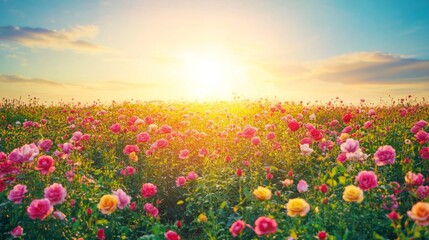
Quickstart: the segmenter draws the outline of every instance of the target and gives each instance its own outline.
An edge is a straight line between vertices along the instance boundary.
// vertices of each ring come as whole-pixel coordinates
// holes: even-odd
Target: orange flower
[[[407,212],[408,217],[415,221],[416,225],[422,226],[424,227],[429,226],[429,203],[425,202],[419,202],[415,204],[414,204],[411,210]]]
[[[100,200],[99,205],[98,203],[97,208],[104,214],[110,214],[116,210],[117,208],[118,200],[117,196],[113,195],[104,195]]]
[[[201,223],[207,222],[208,219],[206,215],[202,213],[198,216],[198,218],[199,222],[203,222]]]
[[[129,156],[129,159],[134,162],[137,162],[138,161],[138,157],[136,153],[137,152],[131,152]]]

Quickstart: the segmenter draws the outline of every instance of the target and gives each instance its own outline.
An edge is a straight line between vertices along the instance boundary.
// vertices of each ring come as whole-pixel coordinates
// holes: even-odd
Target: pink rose
[[[24,162],[26,162],[33,161],[35,157],[39,154],[39,150],[37,146],[33,143],[29,144],[26,144],[20,148],[20,150],[24,157]]]
[[[74,132],[71,139],[69,140],[76,142],[80,141],[83,135],[82,132],[78,131],[77,131],[75,132]]]
[[[20,226],[15,227],[10,233],[11,235],[12,236],[16,238],[17,237],[21,237],[23,234],[23,228]]]
[[[395,162],[396,154],[395,149],[394,149],[389,145],[385,145],[387,146],[382,146],[378,148],[378,149],[374,155],[375,162],[377,166],[381,166],[389,164],[393,164]]]
[[[415,192],[417,196],[421,199],[426,199],[429,195],[429,186],[422,186],[422,185],[418,187]]]
[[[138,146],[136,145],[126,145],[123,150],[123,153],[127,155],[129,155],[133,152],[137,153],[138,152],[140,151]]]
[[[172,131],[172,127],[171,127],[168,125],[163,125],[159,128],[159,132],[165,134],[171,133]]]
[[[425,180],[423,175],[420,173],[416,174],[410,171],[406,174],[405,178],[405,182],[408,184],[413,185],[421,185],[423,184]]]
[[[46,139],[39,142],[39,148],[44,151],[47,152],[45,151],[50,151],[48,150],[52,147],[53,143],[50,139]]]
[[[183,159],[187,159],[189,156],[189,150],[185,149],[183,150],[181,150],[179,154],[179,158],[183,160]]]
[[[268,140],[272,140],[276,138],[276,134],[274,132],[270,132],[266,135],[266,139]]]
[[[297,185],[297,188],[298,192],[302,193],[308,191],[308,186],[305,180],[300,180]]]
[[[421,158],[425,160],[429,160],[429,147],[423,147],[419,152]]]
[[[18,204],[22,203],[22,202],[24,195],[27,191],[27,189],[26,185],[16,184],[10,192],[9,191],[8,199],[16,204]]]
[[[66,216],[63,212],[59,211],[54,211],[52,214],[52,215],[54,218],[55,219],[63,220],[67,217]]]
[[[143,132],[137,135],[137,142],[143,142],[141,143],[149,142],[150,138],[150,136],[147,132]]]
[[[418,131],[414,136],[419,144],[423,144],[427,142],[429,142],[429,133],[427,133],[424,131]]]
[[[245,226],[245,222],[241,220],[238,220],[234,222],[231,226],[229,230],[234,238],[235,237],[236,237],[244,230]]]
[[[150,183],[146,183],[144,184],[143,185],[141,191],[142,195],[144,198],[148,198],[156,194],[157,192],[157,188],[154,184]]]
[[[31,145],[26,144],[23,146],[19,148],[14,149],[9,155],[8,157],[11,161],[20,163],[21,162],[28,162],[33,161],[35,157],[39,154],[39,150],[37,146],[33,143],[29,144]]]
[[[255,233],[259,236],[264,235],[273,234],[276,232],[277,228],[277,224],[275,220],[267,217],[262,216],[257,219],[256,218],[255,225],[255,230],[254,228]]]
[[[50,186],[46,188],[45,187],[44,194],[45,192],[44,197],[49,200],[52,205],[60,204],[64,202],[67,195],[67,191],[66,190],[61,184],[55,183]]]
[[[167,147],[168,143],[169,142],[165,139],[160,139],[158,140],[151,145],[151,148],[154,149],[158,149]]]
[[[350,133],[352,131],[352,127],[350,126],[345,127],[342,131],[342,133]]]
[[[356,180],[358,183],[359,188],[365,191],[371,189],[372,189],[378,186],[378,183],[376,174],[372,171],[362,171],[356,176]]]
[[[114,124],[110,127],[110,129],[113,133],[117,134],[119,133],[121,129],[121,125],[118,123]]]
[[[127,167],[121,170],[120,173],[121,175],[126,176],[130,176],[134,174],[135,174],[136,170],[135,168],[131,166],[127,166]]]
[[[371,121],[368,121],[364,123],[364,128],[367,129],[371,128],[373,124]]]
[[[336,159],[338,159],[336,160],[342,163],[344,163],[347,159],[347,154],[344,152],[343,152],[339,154]]]
[[[53,212],[53,207],[48,199],[36,199],[32,201],[30,205],[27,209],[27,213],[28,213],[30,218],[34,220],[34,219],[38,219],[43,220]]]
[[[158,210],[156,207],[149,203],[146,203],[144,206],[144,208],[147,214],[153,217],[159,216],[158,215],[159,211]]]
[[[59,145],[59,146],[61,149],[63,153],[67,154],[71,153],[72,149],[73,151],[73,146],[72,144],[67,142],[68,143],[60,144]]]
[[[347,142],[342,143],[340,147],[342,152],[349,153],[353,153],[359,150],[360,149],[359,145],[359,141],[355,140],[351,138],[350,138],[345,141]]]
[[[190,172],[189,172],[186,178],[186,179],[190,181],[194,180],[198,178],[198,174],[192,171]]]
[[[199,148],[198,155],[199,157],[203,157],[209,154],[209,151],[204,147],[200,149]]]
[[[122,189],[118,189],[117,191],[113,191],[113,194],[117,196],[118,200],[118,208],[121,209],[125,208],[128,204],[130,204],[131,197],[126,194]]]
[[[256,135],[257,129],[249,125],[245,126],[245,127],[242,132],[238,134],[239,136],[240,137],[247,138],[251,139],[252,138]]]
[[[259,145],[261,141],[259,137],[254,137],[251,139],[251,143],[254,145]]]
[[[427,122],[424,120],[419,120],[419,121],[415,123],[415,126],[419,128],[425,128],[427,126]]]
[[[55,171],[54,161],[52,157],[48,156],[42,156],[38,159],[37,163],[37,167],[36,165],[35,169],[40,171],[41,174],[45,175],[49,173],[51,173]]]
[[[186,182],[186,178],[182,176],[181,176],[177,178],[176,183],[176,187],[180,187],[184,185]]]

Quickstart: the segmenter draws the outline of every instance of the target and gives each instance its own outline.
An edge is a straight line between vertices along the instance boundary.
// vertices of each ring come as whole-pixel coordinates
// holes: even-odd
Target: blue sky
[[[273,97],[286,100],[329,100],[336,95],[350,102],[363,98],[376,100],[388,96],[401,97],[411,94],[418,96],[429,96],[429,1],[195,1],[27,1],[2,0],[0,7],[0,95],[9,98],[31,95],[49,101],[68,100],[72,98],[88,101],[99,99],[107,101],[133,99],[149,100],[156,99],[164,100],[229,99],[234,93],[246,98]]]

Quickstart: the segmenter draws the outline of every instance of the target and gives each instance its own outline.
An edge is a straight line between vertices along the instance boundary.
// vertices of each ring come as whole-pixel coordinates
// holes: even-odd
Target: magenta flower
[[[305,180],[300,180],[297,185],[297,188],[298,192],[303,193],[303,192],[307,192],[308,190],[308,185]]]
[[[117,191],[113,191],[113,193],[118,199],[118,208],[121,209],[125,208],[128,204],[130,204],[131,197],[126,194],[122,189],[118,189]]]
[[[55,183],[50,186],[46,188],[45,187],[44,193],[45,193],[44,197],[49,200],[52,205],[60,204],[64,202],[67,194],[67,192],[66,190],[61,184]]]
[[[359,188],[365,191],[371,189],[372,189],[378,186],[378,183],[376,174],[372,171],[362,171],[356,176],[356,180],[358,183]]]
[[[395,149],[394,149],[389,145],[385,145],[387,146],[383,146],[379,147],[379,148],[374,155],[375,162],[377,166],[382,166],[390,164],[392,164],[395,162],[396,154]]]
[[[22,203],[23,198],[25,193],[28,192],[27,189],[26,185],[18,184],[17,185],[16,184],[10,192],[9,191],[8,199],[16,204],[18,204]]]
[[[154,184],[150,183],[146,183],[144,184],[143,185],[141,191],[142,195],[144,198],[148,198],[156,194],[157,192],[157,188]]]
[[[277,224],[275,220],[264,216],[263,216],[256,219],[255,224],[255,230],[254,228],[255,233],[259,236],[263,235],[274,234],[277,230]]]

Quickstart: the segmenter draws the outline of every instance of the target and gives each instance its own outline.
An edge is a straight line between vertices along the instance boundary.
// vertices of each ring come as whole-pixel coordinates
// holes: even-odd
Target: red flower
[[[328,190],[328,186],[326,184],[322,184],[320,187],[320,191],[323,193],[326,193]]]
[[[351,112],[348,112],[347,114],[342,117],[342,119],[345,124],[349,124],[352,118],[352,116]]]
[[[104,230],[104,228],[99,228],[97,232],[97,238],[101,240],[105,240],[106,238]]]
[[[324,231],[320,231],[317,236],[318,239],[321,240],[325,240],[327,237],[327,233]]]
[[[299,130],[300,126],[298,122],[296,120],[292,120],[288,122],[288,126],[291,131],[295,131]]]
[[[175,232],[170,230],[164,234],[165,238],[168,240],[180,240],[180,236]]]

